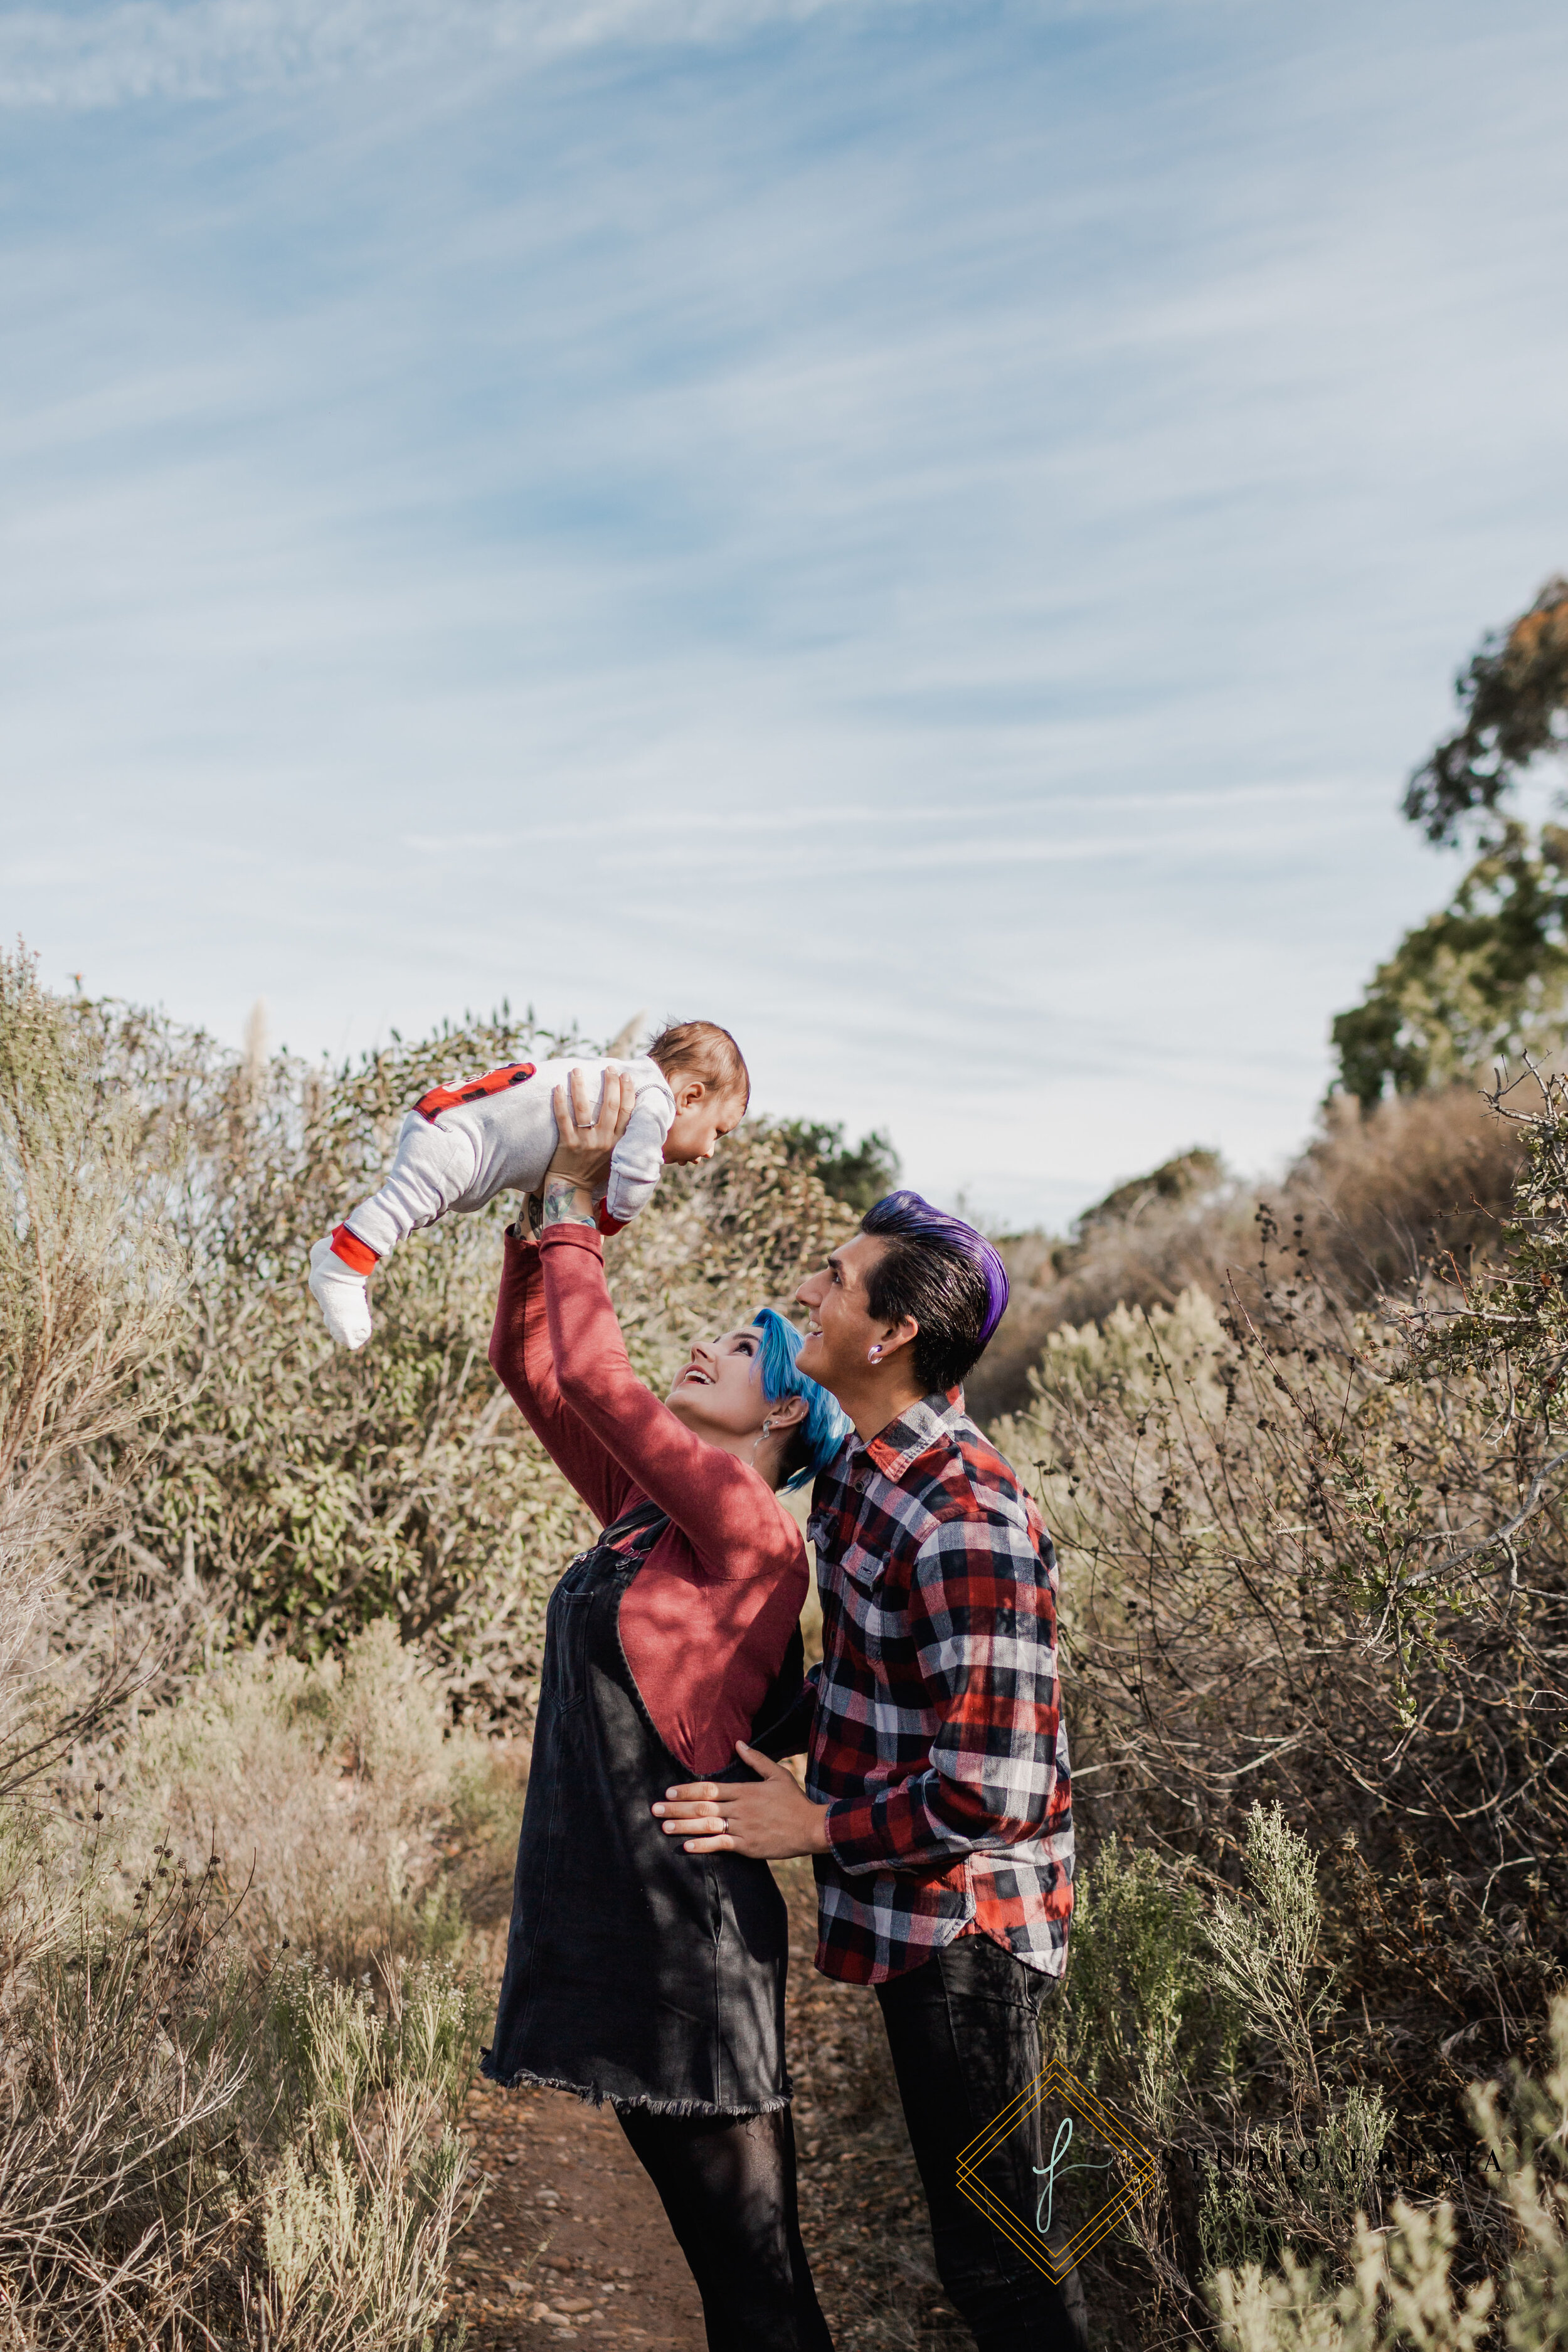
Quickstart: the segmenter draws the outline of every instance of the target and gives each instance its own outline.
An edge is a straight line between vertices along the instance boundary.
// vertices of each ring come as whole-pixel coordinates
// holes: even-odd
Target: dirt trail
[[[699,2297],[655,2192],[608,2110],[595,2110],[565,2094],[525,2091],[504,2094],[476,2085],[465,2118],[479,2166],[490,2180],[479,2215],[454,2248],[448,2310],[466,2318],[475,2352],[533,2352],[545,2345],[626,2346],[629,2352],[706,2352]],[[973,2341],[940,2294],[920,2189],[870,1995],[816,1976],[813,1967],[816,1897],[808,1864],[774,1865],[790,1906],[792,1927],[787,2042],[795,2081],[802,2224],[824,2310],[839,2352],[952,2352]]]
[[[479,2165],[491,2181],[476,2221],[457,2243],[452,2276],[453,2304],[468,2320],[470,2343],[487,2352],[528,2352],[549,2344],[625,2345],[636,2352],[704,2352],[700,2299],[652,2186],[633,2156],[612,2114],[558,2093],[522,2091],[501,2094],[483,2085],[471,2095],[466,2118]]]

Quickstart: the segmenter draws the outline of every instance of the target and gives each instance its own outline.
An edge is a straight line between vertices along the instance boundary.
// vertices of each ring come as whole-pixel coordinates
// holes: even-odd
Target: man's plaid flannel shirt
[[[866,1444],[852,1433],[816,1485],[809,1531],[816,1548],[825,1636],[805,1788],[813,1801],[826,1802],[830,1853],[817,1858],[820,1970],[848,1982],[877,1983],[905,1971],[963,1932],[983,1932],[1043,1973],[1063,1974],[1073,1895],[1069,1761],[1058,1680],[1055,1556],[1037,1513],[1006,1464],[965,1415],[958,1389],[929,1395]]]

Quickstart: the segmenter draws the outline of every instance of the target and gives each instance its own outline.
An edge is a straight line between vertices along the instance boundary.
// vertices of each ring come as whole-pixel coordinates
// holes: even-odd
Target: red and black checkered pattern
[[[811,1525],[824,1616],[824,1649],[806,1785],[813,1801],[827,1803],[831,1853],[816,1863],[820,1898],[819,1969],[848,1982],[875,1983],[902,1973],[960,1933],[985,1933],[1033,1969],[1062,1974],[1073,1898],[1070,1772],[1058,1677],[1055,1556],[1037,1513],[1006,1464],[966,1416],[957,1390],[930,1395],[867,1444],[852,1434],[816,1486]]]

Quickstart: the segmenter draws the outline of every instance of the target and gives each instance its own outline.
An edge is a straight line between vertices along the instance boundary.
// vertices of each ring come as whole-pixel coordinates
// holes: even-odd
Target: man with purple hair
[[[724,1849],[766,1859],[812,1853],[819,1889],[819,1969],[875,1989],[929,2207],[942,2282],[984,2352],[1078,2352],[1080,2314],[1019,2247],[1037,2222],[1044,2166],[1036,2116],[988,2158],[984,2180],[1021,2227],[996,2229],[958,2189],[958,2153],[1026,2091],[1041,2067],[1037,2019],[1045,1993],[1064,1974],[1073,1889],[1070,1778],[1058,1676],[1055,1555],[1036,1510],[1012,1470],[964,1412],[961,1383],[993,1335],[1007,1300],[1006,1276],[995,1250],[972,1227],[904,1190],[886,1196],[797,1295],[811,1315],[798,1368],[834,1393],[854,1428],[816,1485],[811,1524],[825,1623],[805,1794],[771,1757],[742,1747],[757,1782],[683,1785],[654,1810],[694,1853]],[[772,1736],[773,1757],[793,1743]]]

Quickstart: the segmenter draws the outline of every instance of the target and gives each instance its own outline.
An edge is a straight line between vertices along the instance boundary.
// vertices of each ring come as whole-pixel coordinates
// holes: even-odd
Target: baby
[[[738,1124],[749,1102],[749,1072],[731,1035],[714,1023],[696,1020],[668,1026],[634,1060],[551,1061],[508,1066],[461,1087],[430,1090],[405,1118],[390,1173],[382,1187],[310,1250],[309,1284],[335,1340],[355,1349],[372,1334],[366,1276],[400,1240],[449,1211],[477,1212],[503,1189],[539,1190],[559,1139],[552,1096],[576,1067],[602,1081],[610,1071],[621,1070],[636,1081],[636,1107],[612,1156],[607,1188],[597,1212],[601,1231],[615,1234],[646,1204],[657,1186],[662,1162],[685,1164],[710,1158],[718,1139]]]

